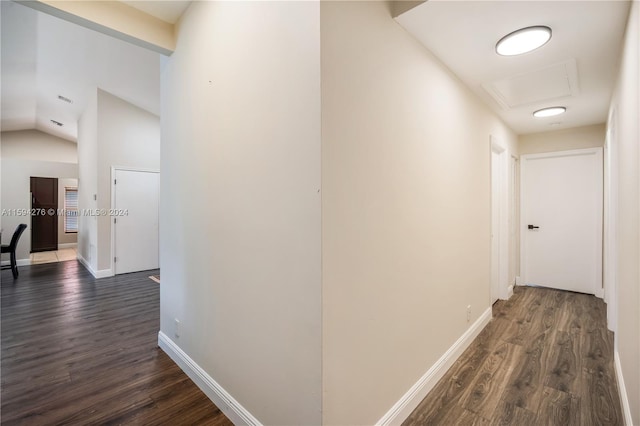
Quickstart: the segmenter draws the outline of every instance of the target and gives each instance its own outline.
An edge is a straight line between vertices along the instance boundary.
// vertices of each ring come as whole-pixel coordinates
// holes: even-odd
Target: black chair
[[[1,245],[1,253],[10,253],[10,268],[12,271],[15,280],[18,276],[18,270],[16,260],[16,251],[19,240],[22,234],[27,227],[27,224],[20,224],[16,229],[12,237],[9,245]],[[4,269],[9,269],[9,267],[5,267]]]

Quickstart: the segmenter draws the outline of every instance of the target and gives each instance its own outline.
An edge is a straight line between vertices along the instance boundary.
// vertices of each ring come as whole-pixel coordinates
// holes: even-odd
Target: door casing
[[[491,262],[491,304],[498,299],[507,300],[513,293],[513,286],[508,284],[509,264],[509,238],[508,219],[509,215],[508,164],[509,154],[505,146],[500,139],[492,135],[490,139],[490,154],[491,208],[490,242]],[[494,182],[495,178],[499,182]]]

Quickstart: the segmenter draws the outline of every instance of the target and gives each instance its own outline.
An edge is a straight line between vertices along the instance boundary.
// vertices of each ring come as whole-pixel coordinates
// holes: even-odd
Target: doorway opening
[[[30,213],[31,242],[30,255],[30,264],[39,264],[75,260],[77,255],[77,179],[50,177],[32,177],[30,179],[30,198],[31,202]]]

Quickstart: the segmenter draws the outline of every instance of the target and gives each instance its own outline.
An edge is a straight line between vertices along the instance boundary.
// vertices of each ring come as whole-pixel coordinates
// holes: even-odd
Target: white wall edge
[[[521,286],[523,285],[523,281],[520,276],[516,276],[515,283],[516,286]]]
[[[234,425],[263,426],[260,422],[210,376],[177,345],[164,333],[161,330],[158,334],[158,345],[191,379],[224,414],[231,420]]]
[[[400,425],[408,417],[424,398],[435,386],[448,370],[492,319],[492,310],[490,306],[442,356],[394,405],[376,424],[377,426]]]
[[[619,352],[616,350],[614,353],[614,364],[616,375],[620,400],[622,407],[623,414],[624,420],[624,425],[629,426],[633,426],[633,422],[628,398],[624,382],[621,364],[619,356]]]
[[[62,244],[58,244],[58,250],[62,249],[71,248],[75,248],[77,247],[77,243],[64,243]]]
[[[110,277],[114,276],[113,272],[111,269],[99,270],[98,271],[94,270],[88,262],[79,254],[77,254],[77,258],[80,263],[97,279],[103,278]]]
[[[23,266],[28,266],[32,264],[30,259],[17,259],[16,262],[16,264],[18,267]],[[10,265],[10,261],[8,260],[6,260],[1,262],[1,266],[8,266]]]
[[[508,299],[507,292],[509,277],[509,192],[508,188],[509,176],[509,159],[510,155],[505,145],[502,140],[494,135],[489,135],[490,143],[490,152],[497,154],[499,158],[497,166],[499,171],[500,177],[499,187],[498,230],[491,230],[498,233],[498,242],[499,250],[497,266],[498,270],[498,288],[497,294],[493,294],[493,283],[492,286],[492,298],[505,300]],[[491,170],[494,167],[492,158],[491,163]],[[494,197],[492,185],[491,197]]]

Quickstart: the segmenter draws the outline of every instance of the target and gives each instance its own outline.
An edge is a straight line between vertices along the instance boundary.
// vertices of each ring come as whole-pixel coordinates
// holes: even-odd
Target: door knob
[[[534,229],[538,229],[541,227],[533,225],[529,224],[531,225],[528,225],[528,229],[530,230]]]

